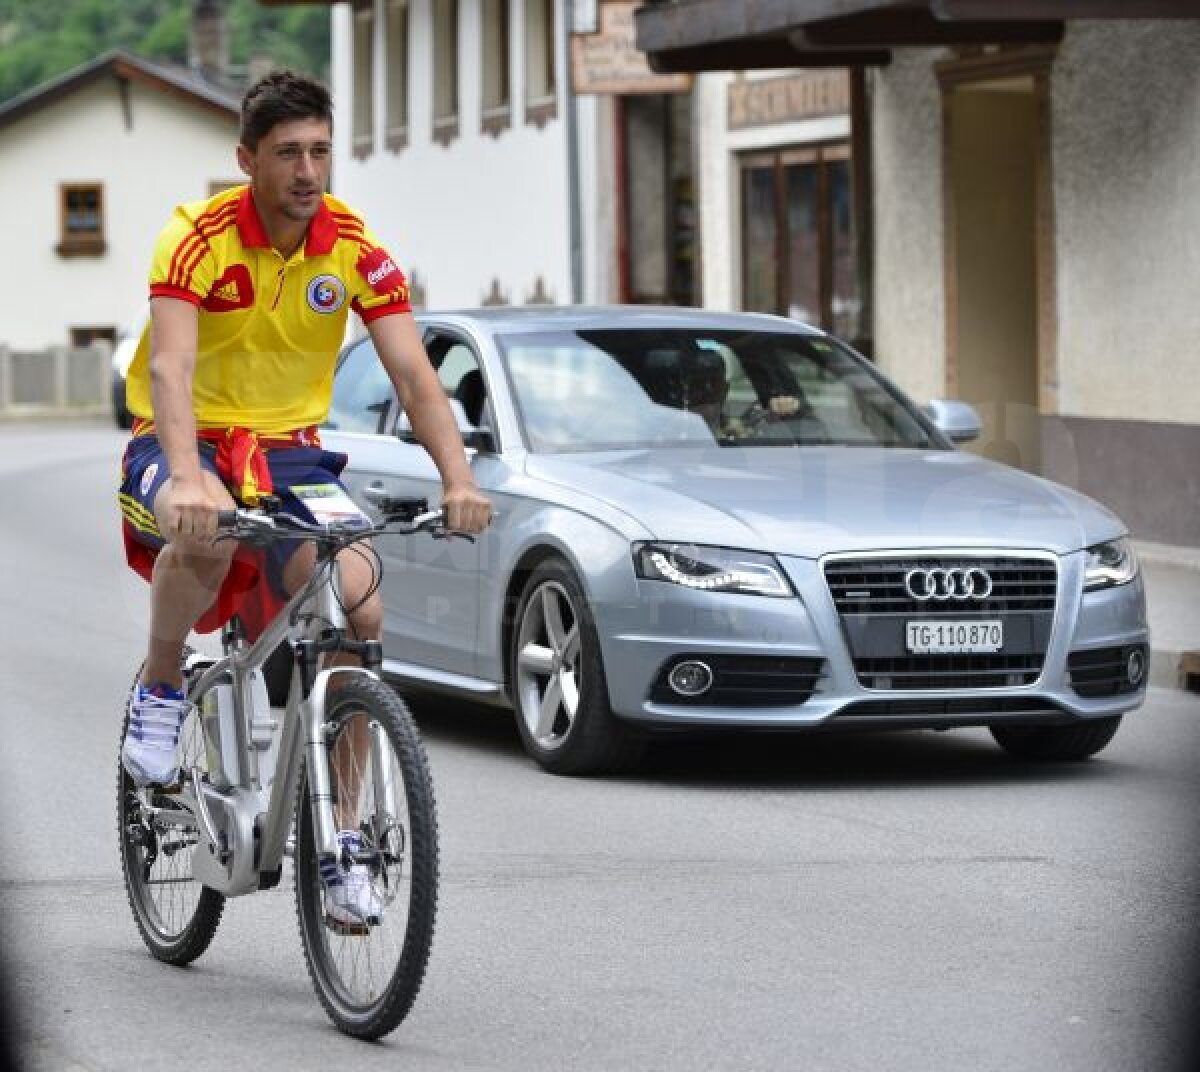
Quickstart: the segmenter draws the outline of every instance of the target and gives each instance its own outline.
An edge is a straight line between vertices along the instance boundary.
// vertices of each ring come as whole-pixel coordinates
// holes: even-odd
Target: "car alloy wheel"
[[[540,748],[550,750],[561,747],[568,737],[579,711],[581,679],[580,653],[581,647],[578,615],[566,589],[558,581],[548,580],[540,584],[525,603],[517,635],[516,688],[518,712],[530,736]]]
[[[572,775],[626,769],[634,765],[644,752],[645,739],[611,712],[600,645],[583,588],[572,567],[555,555],[540,562],[527,579],[517,607],[510,656],[510,679],[518,726],[526,751],[545,769],[555,774]]]

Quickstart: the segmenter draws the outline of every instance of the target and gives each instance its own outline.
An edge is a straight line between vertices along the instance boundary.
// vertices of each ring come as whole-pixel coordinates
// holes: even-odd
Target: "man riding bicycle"
[[[275,497],[281,510],[309,517],[292,487],[323,485],[335,490],[347,457],[321,449],[317,428],[329,409],[335,362],[351,308],[362,318],[414,430],[441,473],[447,529],[477,534],[490,520],[491,507],[474,482],[451,408],[424,349],[410,308],[405,276],[351,208],[326,193],[332,154],[332,102],[323,85],[287,71],[270,74],[251,87],[243,98],[237,160],[250,183],[177,208],[158,240],[150,276],[151,317],[128,373],[128,404],[136,422],[124,456],[119,497],[128,563],[152,583],[151,625],[146,662],[131,701],[121,760],[139,787],[173,781],[179,732],[188,712],[180,667],[184,643],[193,627],[213,628],[237,609],[236,594],[249,583],[232,541],[216,541],[218,513]],[[382,638],[383,608],[367,558],[350,550],[338,556],[340,588],[352,632],[359,640]],[[381,912],[362,865],[339,862],[324,873],[328,911],[345,923],[363,923]],[[269,594],[282,602],[311,576],[316,559],[311,544],[280,543],[259,562]],[[338,836],[352,859],[360,833],[345,830]]]

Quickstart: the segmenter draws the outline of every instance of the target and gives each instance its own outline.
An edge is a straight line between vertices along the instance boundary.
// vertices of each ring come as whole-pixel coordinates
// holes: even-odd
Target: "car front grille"
[[[1129,658],[1137,651],[1146,660],[1146,645],[1136,645],[1077,651],[1069,655],[1068,662],[1071,684],[1077,694],[1085,698],[1097,698],[1133,692],[1145,682],[1145,669],[1137,685],[1130,681],[1128,673]]]
[[[824,573],[834,602],[840,614],[893,615],[960,618],[1008,612],[1054,611],[1058,571],[1053,560],[1040,558],[923,556],[915,558],[846,559],[827,562]],[[911,569],[984,569],[992,579],[993,591],[987,600],[916,601],[905,589],[905,578]]]
[[[837,558],[825,563],[824,575],[839,614],[859,684],[874,690],[937,690],[1022,687],[1034,684],[1041,676],[1055,608],[1058,574],[1054,558],[929,553],[912,556]],[[946,654],[910,654],[905,643],[905,627],[908,622],[1000,620],[1004,625],[1004,648],[998,653]],[[916,600],[905,586],[910,570],[984,570],[993,588],[986,598]]]
[[[662,666],[651,689],[651,700],[659,704],[718,706],[792,706],[804,703],[811,697],[825,669],[825,660],[820,658],[725,655],[700,653],[675,655]],[[713,674],[713,685],[703,694],[693,697],[681,696],[668,685],[668,674],[678,663],[699,660],[709,666]]]
[[[867,687],[880,690],[977,688],[982,687],[1017,687],[1034,683],[1041,674],[1043,656],[1034,654],[1008,655],[912,655],[895,658],[855,658],[855,669],[860,682]]]

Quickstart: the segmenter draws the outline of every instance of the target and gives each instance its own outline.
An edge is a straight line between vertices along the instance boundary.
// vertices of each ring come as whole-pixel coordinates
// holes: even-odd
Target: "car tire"
[[[645,751],[645,738],[612,714],[598,639],[582,586],[571,567],[558,557],[544,560],[530,574],[517,605],[510,654],[511,683],[517,726],[526,751],[545,771],[562,775],[577,775],[619,771],[635,766]]]
[[[1004,750],[1019,758],[1040,761],[1082,761],[1098,753],[1112,740],[1122,721],[1122,716],[1111,716],[1068,726],[990,726],[993,737]]]

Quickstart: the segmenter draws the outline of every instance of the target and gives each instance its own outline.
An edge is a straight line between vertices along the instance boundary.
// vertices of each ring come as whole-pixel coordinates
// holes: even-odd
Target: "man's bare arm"
[[[396,314],[382,317],[370,323],[368,329],[384,367],[411,422],[414,434],[431,456],[442,478],[444,489],[443,501],[449,527],[457,531],[477,532],[487,525],[492,507],[479,491],[468,463],[457,424],[440,382],[424,349],[416,323],[411,314]]]
[[[215,533],[216,505],[210,503],[203,479],[197,444],[192,392],[192,384],[196,358],[198,313],[196,307],[185,301],[167,297],[151,298],[150,381],[156,433],[166,456],[171,475],[160,509],[165,538],[211,537]]]

